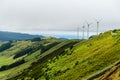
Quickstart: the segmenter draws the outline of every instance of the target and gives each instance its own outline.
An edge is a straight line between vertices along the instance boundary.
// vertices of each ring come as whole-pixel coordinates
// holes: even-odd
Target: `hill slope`
[[[115,63],[119,61],[120,59],[120,43],[119,45],[120,39],[120,32],[119,30],[115,30],[113,31],[109,31],[99,35],[100,36],[92,36],[90,39],[81,41],[77,44],[67,48],[60,50],[56,50],[56,51],[49,54],[56,54],[54,55],[50,55],[42,59],[43,58],[39,58],[36,62],[33,62],[31,66],[27,69],[17,76],[13,78],[11,78],[11,80],[16,79],[30,79],[47,80],[75,80],[90,79],[90,77],[97,73],[98,73],[103,70]]]
[[[36,35],[32,35],[19,33],[10,32],[6,32],[0,31],[0,41],[4,41],[15,40],[20,40],[31,39],[37,37],[42,37],[44,36]]]
[[[18,80],[16,79],[25,80],[35,80],[84,80],[92,80],[100,76],[117,64],[120,63],[120,43],[119,45],[120,39],[120,30],[112,30],[114,31],[109,31],[101,34],[98,36],[93,36],[91,37],[87,40],[61,40],[53,38],[50,38],[36,41],[36,39],[23,41],[14,41],[10,43],[11,47],[5,48],[0,53],[0,67],[1,65],[0,78],[2,80],[7,80],[5,79],[12,80]],[[0,43],[0,46],[4,45],[9,43]],[[13,72],[12,74],[10,73]]]
[[[116,66],[115,66],[109,70],[110,71],[104,72],[106,73],[101,76],[93,80],[120,80],[120,64]]]
[[[70,47],[71,46],[77,42],[79,41],[74,40],[76,41],[68,40],[62,40],[50,37],[49,38],[35,39],[37,38],[30,40],[25,40],[17,41],[1,42],[0,49],[1,49],[0,54],[0,80],[5,80],[12,77],[17,75],[24,71],[24,69],[29,68],[31,64],[35,62],[40,59],[42,59],[48,56],[48,57],[52,55],[50,54],[57,51],[55,50],[59,50],[62,51],[66,48]],[[10,44],[9,48],[8,46],[6,47],[7,44]],[[11,75],[11,72],[15,72],[13,73]],[[5,49],[4,47],[5,45]]]
[[[15,73],[20,71],[26,68],[33,62],[38,59],[36,58],[38,57],[42,54],[47,50],[48,50],[52,47],[62,42],[61,41],[61,40],[54,38],[50,37],[52,38],[37,39],[27,40],[16,41],[2,42],[0,44],[0,80],[6,80],[8,77],[5,76],[12,74],[10,73],[13,72]],[[7,45],[9,44],[10,46]]]

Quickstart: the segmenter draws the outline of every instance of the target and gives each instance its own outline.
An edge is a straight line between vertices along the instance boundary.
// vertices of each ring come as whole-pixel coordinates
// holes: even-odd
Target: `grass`
[[[49,55],[49,56],[44,58],[44,59],[48,59],[41,62],[41,59],[33,65],[27,71],[22,73],[21,75],[17,76],[17,78],[21,78],[22,79],[27,77],[32,78],[44,79],[55,80],[78,80],[85,79],[89,76],[93,74],[98,72],[99,71],[104,69],[109,66],[113,64],[117,61],[120,60],[120,46],[119,42],[120,38],[119,35],[113,35],[112,36],[111,31],[109,31],[102,34],[98,35],[100,36],[95,36],[91,38],[88,40],[81,41],[81,42],[77,44],[72,47],[61,48],[64,50],[60,51],[56,49],[60,49],[60,47],[57,47],[57,46],[49,50],[44,54],[42,55],[47,56],[49,53],[52,54],[50,53],[59,54],[61,55],[56,55],[56,56]],[[66,42],[62,44],[64,44],[68,42],[67,40]],[[55,50],[55,52],[51,51],[54,50]],[[38,63],[42,62],[41,63],[41,64]],[[40,74],[35,74],[38,73]]]
[[[92,80],[101,76],[111,69],[113,67],[118,65],[119,63],[120,65],[120,60],[116,62],[111,65],[110,65],[102,70],[98,71],[94,74],[90,75],[86,80]]]
[[[28,62],[26,62],[26,63],[14,68],[0,72],[0,80],[5,80],[9,78],[14,77],[17,75],[15,74],[20,74],[23,70],[29,67],[32,62],[30,61]],[[11,74],[11,72],[12,72],[12,73]],[[13,74],[13,72],[14,72],[14,73]]]
[[[20,58],[17,59],[13,59],[13,57],[19,51],[25,48],[30,45],[32,42],[29,41],[17,41],[17,42],[12,43],[14,46],[2,52],[0,52],[0,66],[3,66],[3,65],[8,65],[20,59]],[[22,57],[21,58],[22,58]]]
[[[0,54],[1,55],[3,56],[4,55],[9,57],[14,55],[18,52],[28,47],[28,46],[32,46],[32,42],[30,41],[18,41],[13,43],[14,46],[9,49],[2,52]]]
[[[8,65],[18,60],[20,58],[16,59],[13,59],[13,58],[17,53],[22,51],[31,46],[35,46],[36,48],[36,45],[40,44],[44,46],[45,45],[55,42],[59,41],[61,40],[53,39],[45,39],[47,40],[38,41],[34,41],[36,42],[28,40],[29,41],[26,41],[22,40],[24,41],[16,41],[12,42],[12,45],[14,45],[10,48],[1,52],[0,53],[0,66],[4,65]],[[36,53],[32,55],[30,55],[29,60],[30,58],[31,56],[32,58],[36,55],[37,57]],[[5,43],[6,42],[1,42],[1,45]],[[23,56],[25,55],[21,56],[21,59]]]
[[[37,51],[30,55],[24,58],[25,61],[29,61],[35,59],[33,58],[37,58],[40,54],[40,50]]]
[[[21,73],[21,71],[22,71],[30,66],[31,64],[32,63],[37,60],[37,57],[40,56],[41,52],[40,54],[40,50],[38,50],[30,54],[27,54],[15,59],[13,59],[14,55],[18,52],[23,50],[28,47],[37,45],[38,44],[42,45],[46,47],[50,45],[48,44],[54,44],[52,43],[56,42],[60,43],[61,40],[55,39],[51,38],[53,39],[47,39],[40,41],[29,41],[31,40],[23,41],[25,40],[21,41],[16,41],[12,42],[12,44],[13,46],[7,50],[0,52],[0,67],[4,65],[8,65],[13,63],[14,62],[18,61],[20,59],[24,59],[26,62],[23,64],[14,68],[8,70],[2,71],[0,73],[0,80],[5,80],[9,77],[16,76],[16,75]],[[12,75],[11,72],[14,72]],[[2,46],[2,43],[1,44]]]
[[[87,40],[69,40],[63,41],[57,45],[53,47],[41,54],[40,55],[40,51],[37,50],[37,51],[29,55],[24,55],[23,58],[25,59],[26,63],[12,69],[6,71],[0,72],[0,78],[2,79],[11,78],[11,80],[20,79],[25,79],[29,78],[29,79],[50,80],[74,80],[91,79],[91,77],[98,76],[98,75],[103,73],[107,70],[111,68],[111,66],[115,65],[116,63],[116,62],[120,61],[120,46],[119,42],[120,42],[119,30],[117,31],[110,31],[103,33],[98,36],[94,36]],[[21,42],[13,43],[16,47],[17,45],[16,49],[14,46],[8,50],[9,52],[9,50],[14,53],[10,54],[7,54],[7,50],[3,52],[2,53],[0,57],[6,59],[3,57],[10,57],[14,55],[16,51],[20,51],[19,50],[20,45],[23,45],[22,48],[23,49],[27,46],[33,45],[33,42],[29,41],[25,41],[27,42]],[[48,40],[44,39],[46,40],[41,42],[45,46],[49,45],[51,41],[53,42],[57,40]],[[7,62],[9,63],[2,63],[1,65],[10,63],[12,62]],[[11,71],[16,73],[13,74],[10,74]]]
[[[50,56],[55,56],[55,55],[58,55],[59,53],[64,51],[64,49],[68,48],[69,47],[73,46],[73,44],[75,44],[76,42],[79,42],[75,40],[65,41],[55,46],[44,53],[40,56],[40,58],[39,58],[40,60],[37,61],[40,61],[39,64],[41,63],[42,59],[44,64],[41,64],[42,65],[36,66],[36,64],[32,64],[37,67],[34,67],[34,69],[30,71],[35,71],[36,72],[36,71],[39,71],[38,69],[40,69],[43,68],[44,64],[46,64],[46,62],[44,61],[51,60],[51,57]],[[35,75],[34,72],[31,73],[31,72],[29,73],[29,75],[34,76]],[[43,72],[40,73],[39,75],[42,75],[41,73]],[[37,74],[36,76],[38,76]],[[24,75],[24,74],[21,74]],[[44,59],[44,60],[43,60]],[[32,66],[31,66],[32,67]]]
[[[3,65],[9,65],[9,64],[14,62],[14,61],[11,57],[9,58],[4,56],[0,56],[0,67]]]

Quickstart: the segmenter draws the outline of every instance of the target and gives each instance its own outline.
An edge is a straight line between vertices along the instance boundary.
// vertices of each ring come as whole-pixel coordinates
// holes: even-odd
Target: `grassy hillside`
[[[0,54],[0,80],[5,80],[9,78],[13,77],[23,72],[25,70],[23,69],[29,68],[32,63],[38,61],[36,60],[42,59],[50,55],[57,50],[61,50],[62,52],[62,48],[64,50],[66,48],[73,46],[73,44],[77,43],[79,41],[77,40],[61,40],[54,38],[50,37],[46,37],[46,38],[39,39],[25,40],[17,41],[13,41],[9,42],[12,46],[8,48],[4,49],[2,49],[3,47],[0,48],[4,51],[1,51]],[[8,42],[1,42],[1,46],[2,46]],[[24,59],[24,63],[20,64],[19,65],[20,61],[23,61]],[[11,75],[11,72],[15,72],[13,73]],[[18,57],[15,57],[16,56]]]
[[[100,36],[93,36],[89,38],[91,39],[81,41],[78,43],[70,47],[69,46],[65,48],[60,48],[62,49],[55,47],[58,49],[54,51],[51,50],[47,52],[43,55],[47,57],[40,57],[36,62],[32,63],[31,67],[27,69],[19,75],[11,79],[30,79],[47,80],[75,80],[90,79],[90,77],[99,72],[105,69],[110,66],[116,62],[120,60],[120,43],[119,45],[120,38],[119,34],[120,32],[119,30],[115,30],[113,31],[109,31],[99,35]]]
[[[94,79],[95,80],[120,80],[120,75],[119,77],[120,73],[120,64],[117,65],[113,67],[108,71],[104,73],[104,74],[99,77]]]
[[[30,40],[12,41],[10,43],[12,46],[10,48],[4,49],[4,50],[0,52],[0,80],[2,80],[3,78],[3,80],[7,79],[9,75],[12,76],[12,75],[16,75],[16,73],[20,72],[20,71],[25,69],[26,68],[30,66],[30,64],[36,60],[37,60],[37,56],[38,57],[45,52],[45,51],[58,44],[61,43],[61,40],[54,38],[43,38],[45,39],[38,40],[34,39]],[[2,49],[2,47],[1,46],[7,43],[5,42],[1,42],[0,49]],[[23,60],[26,62],[23,64],[19,64],[17,63],[21,61]],[[11,72],[13,72],[15,73],[11,75]],[[15,59],[14,57],[17,55],[17,56]],[[20,66],[15,66],[15,65],[19,65]]]
[[[64,51],[65,49],[69,47],[72,47],[73,45],[74,44],[78,42],[78,40],[77,41],[76,40],[64,41],[59,44],[55,46],[50,49],[48,51],[45,51],[43,54],[40,55],[40,56],[38,56],[33,60],[32,61],[29,61],[28,62],[22,65],[19,66],[20,68],[15,67],[19,70],[19,69],[21,69],[21,71],[17,71],[16,74],[12,74],[12,75],[8,74],[9,77],[11,77],[11,76],[15,76],[16,74],[20,74],[20,73],[24,72],[23,69],[28,68],[28,67],[31,66],[30,64],[32,63],[32,65],[35,65],[37,61],[40,60],[40,62],[43,62],[49,59],[49,58],[51,58],[52,56],[56,56],[58,54],[57,51],[60,51],[61,52],[61,51]],[[11,69],[11,71],[16,71],[16,69],[15,68]],[[29,59],[28,57],[31,57],[29,56],[25,58],[25,61],[26,59]],[[5,79],[3,76],[1,79]],[[27,66],[29,62],[29,66]],[[5,72],[6,75],[6,72],[9,72],[7,71]],[[56,50],[58,50],[56,51]],[[23,65],[25,65],[23,66]],[[25,66],[25,68],[24,67]],[[33,53],[34,54],[34,53]],[[38,54],[38,53],[37,53]],[[36,54],[35,54],[36,55]],[[31,60],[31,59],[30,59]],[[21,67],[20,67],[21,66]],[[27,66],[27,67],[26,67]],[[3,72],[4,73],[4,72]],[[5,76],[5,75],[4,75]]]
[[[7,48],[1,52],[0,53],[0,66],[6,70],[0,71],[0,79],[3,80],[9,79],[10,80],[18,80],[16,79],[25,80],[73,80],[92,80],[99,77],[114,66],[120,63],[120,43],[119,45],[120,39],[120,30],[112,30],[114,31],[110,31],[103,33],[102,33],[98,36],[93,36],[91,37],[87,40],[61,40],[53,38],[45,38],[42,40],[36,39],[24,41],[14,41],[10,44],[13,45],[9,48]],[[24,63],[17,65],[17,64],[21,62],[22,60]],[[4,43],[0,43],[2,46],[3,44]],[[10,73],[13,72],[12,74]]]

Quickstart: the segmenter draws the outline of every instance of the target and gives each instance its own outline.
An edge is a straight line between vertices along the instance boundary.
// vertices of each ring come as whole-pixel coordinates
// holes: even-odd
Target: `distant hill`
[[[69,40],[66,38],[58,38],[61,40]]]
[[[0,41],[4,41],[15,40],[21,40],[30,39],[38,37],[44,37],[40,35],[33,35],[21,33],[9,32],[0,31]]]

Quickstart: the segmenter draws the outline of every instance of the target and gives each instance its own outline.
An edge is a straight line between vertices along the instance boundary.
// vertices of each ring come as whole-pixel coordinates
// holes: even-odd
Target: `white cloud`
[[[76,30],[77,25],[82,26],[85,21],[91,22],[93,23],[91,27],[92,27],[91,31],[92,30],[94,29],[96,24],[95,23],[94,19],[102,19],[100,26],[101,26],[101,30],[109,29],[109,27],[114,29],[115,28],[119,28],[120,22],[119,24],[120,19],[120,15],[119,17],[120,11],[119,0],[0,0],[0,30],[18,31],[25,32],[35,32],[35,31],[39,33],[39,31],[44,30]]]

